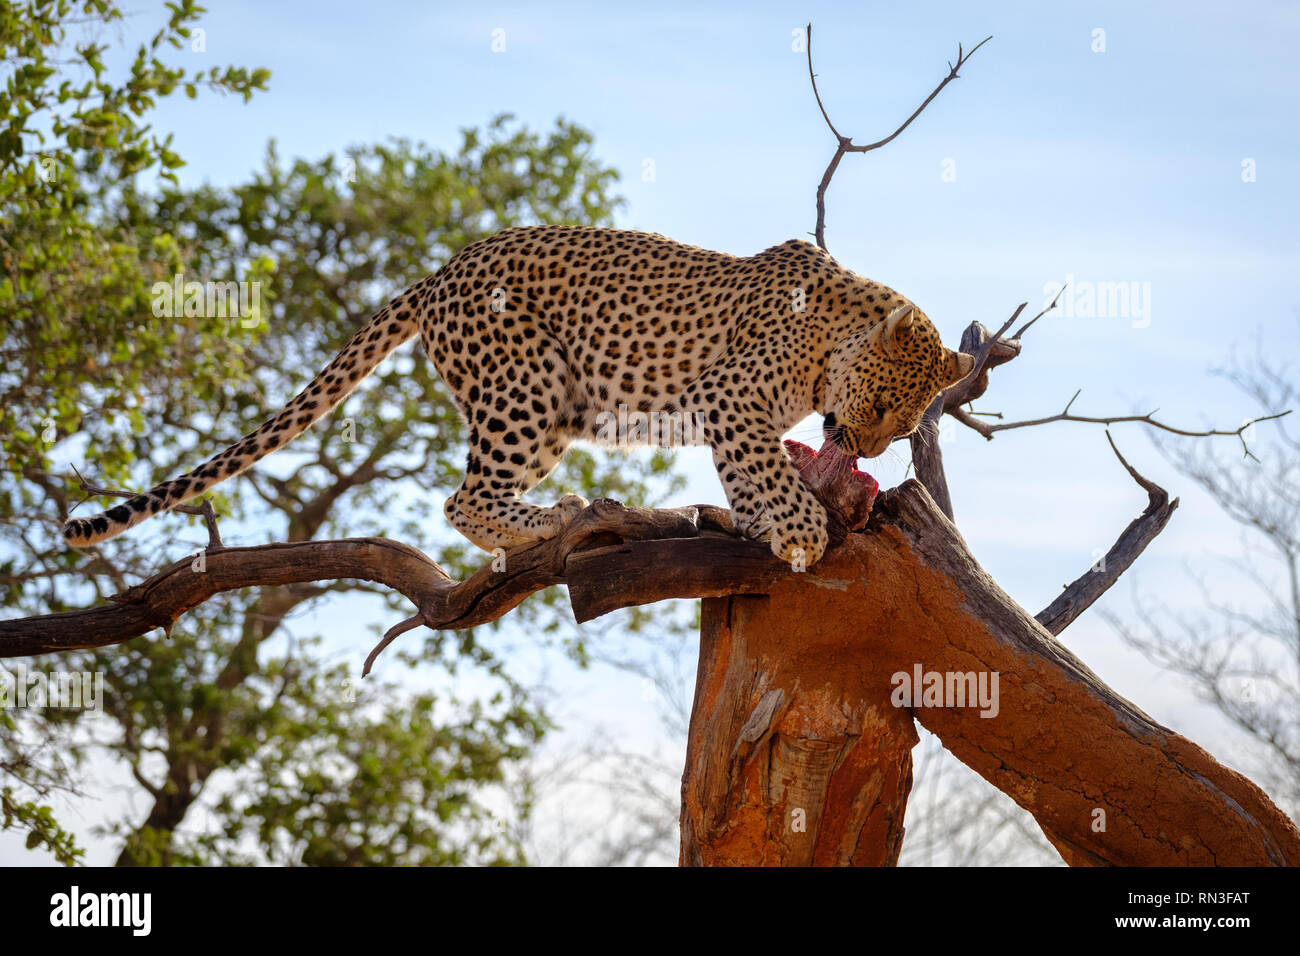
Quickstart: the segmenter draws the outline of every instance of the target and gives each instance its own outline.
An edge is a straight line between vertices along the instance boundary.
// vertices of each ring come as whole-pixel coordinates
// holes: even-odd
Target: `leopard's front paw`
[[[793,518],[774,525],[771,536],[771,547],[774,554],[797,570],[802,570],[815,564],[822,558],[829,544],[826,511],[815,499],[808,499]]]

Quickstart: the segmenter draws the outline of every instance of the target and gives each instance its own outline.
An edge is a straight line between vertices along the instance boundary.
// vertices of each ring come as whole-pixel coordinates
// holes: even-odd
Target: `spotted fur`
[[[573,494],[548,508],[520,498],[550,472],[575,439],[596,439],[608,412],[674,413],[700,423],[740,529],[767,540],[781,559],[814,564],[827,546],[825,510],[801,482],[781,443],[781,434],[814,411],[825,416],[827,432],[845,452],[872,458],[915,427],[937,393],[970,372],[972,357],[947,350],[926,315],[892,290],[854,275],[812,244],[795,239],[745,259],[694,247],[652,234],[582,227],[540,226],[511,229],[467,247],[436,272],[395,297],[364,326],[330,364],[275,417],[195,470],[90,518],[69,520],[63,534],[74,547],[105,540],[238,474],[300,434],[342,401],[390,352],[417,334],[455,398],[470,430],[465,481],[446,503],[445,515],[469,540],[486,549],[519,547],[555,536],[587,502]]]

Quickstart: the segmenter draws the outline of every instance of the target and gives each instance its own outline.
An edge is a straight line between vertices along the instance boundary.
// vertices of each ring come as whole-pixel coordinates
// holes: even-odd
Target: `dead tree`
[[[936,400],[911,442],[918,477],[881,494],[847,460],[792,446],[793,461],[831,516],[832,547],[820,564],[800,572],[774,558],[767,546],[735,535],[728,511],[709,506],[650,511],[597,500],[558,537],[512,553],[457,582],[420,551],[389,539],[368,538],[224,548],[208,511],[210,544],[201,568],[187,557],[96,608],[0,622],[0,656],[13,657],[106,646],[171,626],[185,612],[222,591],[351,578],[377,582],[408,597],[416,613],[390,629],[366,661],[366,671],[383,648],[413,627],[463,629],[498,619],[540,589],[565,583],[576,620],[582,623],[621,608],[673,598],[703,598],[701,649],[682,788],[680,861],[685,865],[879,865],[897,862],[919,721],[955,755],[1032,815],[1054,847],[1071,865],[1300,865],[1300,831],[1258,787],[1111,690],[1055,637],[1110,587],[1167,523],[1179,503],[1114,454],[1147,496],[1146,508],[1120,534],[1103,564],[1085,571],[1037,616],[1026,612],[981,568],[955,525],[935,432],[943,413],[991,438],[1002,430],[1065,420],[1107,425],[1129,420],[1185,435],[1244,436],[1246,430],[1188,432],[1146,416],[1087,417],[1065,411],[1033,421],[986,424],[966,408],[988,388],[990,370],[1016,358],[1033,318],[1006,339],[1024,304],[993,335],[976,322],[963,334],[962,349],[976,356],[974,372]],[[824,248],[825,190],[842,156],[880,147],[901,133],[970,58],[960,51],[945,80],[892,136],[860,147],[831,127],[839,145],[818,190],[816,238]]]

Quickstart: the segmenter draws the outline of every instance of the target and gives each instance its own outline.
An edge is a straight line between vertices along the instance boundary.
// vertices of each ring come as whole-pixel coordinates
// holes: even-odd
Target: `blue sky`
[[[834,147],[809,91],[805,55],[794,50],[794,31],[813,21],[815,61],[824,100],[839,129],[867,142],[894,130],[942,76],[958,45],[994,36],[911,128],[884,150],[845,159],[828,195],[828,245],[840,261],[916,300],[952,342],[973,318],[995,326],[1022,300],[1040,308],[1050,282],[1149,282],[1149,324],[1122,318],[1046,318],[1030,333],[1023,358],[997,374],[982,407],[1022,419],[1058,411],[1079,387],[1078,413],[1126,413],[1158,406],[1171,423],[1235,427],[1258,410],[1209,372],[1231,344],[1247,345],[1258,330],[1275,350],[1295,346],[1300,158],[1297,105],[1300,9],[1291,4],[1102,3],[926,4],[657,4],[633,7],[549,4],[218,4],[204,19],[207,52],[189,56],[272,68],[271,90],[248,104],[217,99],[162,105],[156,125],[175,132],[188,181],[237,182],[261,162],[268,137],[276,137],[283,155],[314,155],[396,135],[451,146],[458,130],[506,109],[540,129],[562,114],[594,130],[598,155],[623,173],[621,224],[742,255],[812,230],[814,188]],[[954,429],[948,459],[956,510],[981,556],[1026,606],[1040,607],[1098,546],[1105,547],[1144,499],[1111,459],[1101,428],[1068,424],[983,438]],[[1186,505],[1156,549],[1213,550],[1226,532],[1211,504],[1170,483]],[[1121,448],[1156,480],[1177,477],[1151,450],[1139,425],[1115,430]],[[703,452],[689,452],[693,499],[721,500]],[[875,468],[887,485],[902,477],[902,462],[883,460]],[[1021,522],[986,506],[1000,498],[1021,504]],[[1242,182],[1242,161],[1255,163],[1256,182]],[[492,52],[495,30],[504,30],[505,52]],[[646,159],[654,160],[654,182],[641,180]],[[1105,52],[1093,52],[1096,29],[1104,30]]]
[[[1163,419],[1189,427],[1230,427],[1262,412],[1209,372],[1234,344],[1248,348],[1257,333],[1275,355],[1296,352],[1300,270],[1300,123],[1300,5],[1289,3],[970,3],[648,4],[248,3],[210,0],[204,52],[176,54],[198,66],[232,63],[271,68],[270,90],[247,103],[214,97],[162,103],[153,120],[189,161],[182,182],[237,183],[258,167],[273,136],[283,156],[315,156],[396,136],[451,147],[459,130],[506,110],[540,130],[562,115],[594,131],[597,155],[623,174],[620,224],[743,255],[812,231],[814,189],[835,146],[812,98],[795,32],[811,19],[822,100],[841,131],[864,143],[892,132],[943,76],[958,47],[994,35],[911,128],[884,150],[845,158],[828,195],[828,246],[842,263],[911,297],[953,343],[972,319],[995,327],[1023,300],[1037,311],[1051,282],[1126,282],[1149,291],[1149,317],[1046,317],[1027,337],[1023,357],[994,373],[991,393],[976,406],[1022,419],[1054,413],[1081,387],[1076,413],[1123,414],[1160,407]],[[944,445],[958,523],[976,555],[1012,596],[1034,612],[1087,567],[1146,502],[1113,459],[1100,427],[1063,424],[983,438],[953,429]],[[1183,508],[1108,604],[1122,613],[1135,586],[1174,604],[1190,599],[1182,570],[1240,550],[1235,528],[1154,451],[1139,425],[1116,427],[1115,438],[1132,463],[1183,498]],[[1183,686],[1150,667],[1090,614],[1064,633],[1063,641],[1118,690],[1224,759],[1232,738]],[[584,692],[588,710],[650,735],[653,723],[615,677],[574,674],[562,682]],[[680,458],[692,479],[683,501],[723,501],[705,450],[690,450]],[[905,461],[884,459],[866,466],[888,487],[903,477]],[[157,20],[151,11],[128,21],[122,36],[132,40]],[[505,51],[493,52],[495,30],[504,30]],[[1245,161],[1253,162],[1255,182],[1242,181]]]

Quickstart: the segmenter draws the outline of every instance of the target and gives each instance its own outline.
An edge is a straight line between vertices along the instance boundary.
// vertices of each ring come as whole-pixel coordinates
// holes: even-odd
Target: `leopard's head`
[[[964,378],[973,369],[973,357],[947,349],[930,320],[910,303],[894,309],[887,318],[839,343],[828,359],[824,428],[828,436],[847,454],[870,458],[882,454],[894,440],[917,429],[927,408],[941,391]]]

